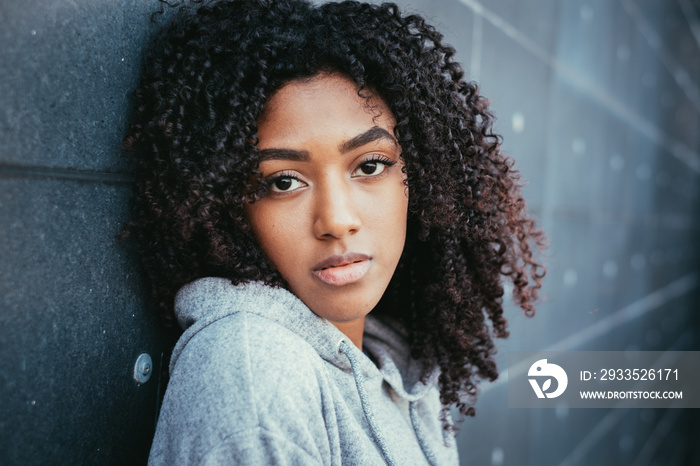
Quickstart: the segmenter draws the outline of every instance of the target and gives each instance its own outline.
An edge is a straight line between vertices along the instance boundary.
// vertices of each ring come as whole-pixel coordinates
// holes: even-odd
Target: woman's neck
[[[335,322],[331,321],[332,324],[348,337],[352,342],[356,346],[362,351],[362,342],[364,331],[365,316],[361,318],[356,320],[345,322]]]

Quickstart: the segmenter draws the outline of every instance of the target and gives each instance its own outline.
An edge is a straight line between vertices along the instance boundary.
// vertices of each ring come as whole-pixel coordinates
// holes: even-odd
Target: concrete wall
[[[428,16],[458,50],[458,58],[491,101],[506,149],[529,182],[524,195],[551,239],[545,297],[534,319],[523,318],[517,309],[509,309],[512,337],[500,344],[499,360],[504,368],[508,350],[572,349],[613,350],[700,349],[698,323],[700,172],[700,4],[693,0],[405,0],[398,3]],[[156,0],[72,1],[0,0],[0,319],[0,464],[116,464],[145,462],[159,401],[158,376],[162,344],[157,321],[145,311],[144,293],[132,251],[114,239],[128,213],[131,170],[118,149],[129,111],[129,94],[137,80],[141,47],[150,33],[149,13],[157,9]],[[476,417],[461,424],[459,444],[463,465],[638,464],[698,464],[698,424],[692,410],[508,410],[505,382],[483,386]],[[154,358],[153,378],[141,385],[133,380],[133,367],[139,354],[146,352]]]
[[[140,49],[149,32],[149,13],[156,8],[156,1],[126,0],[115,2],[84,0],[47,2],[34,0],[0,1],[0,239],[0,464],[137,464],[145,462],[155,423],[161,342],[158,324],[145,310],[144,292],[133,253],[115,238],[128,214],[131,191],[129,168],[118,147],[127,125],[130,90],[135,86],[140,65]],[[140,386],[132,377],[136,358],[145,351],[155,360],[154,377]]]

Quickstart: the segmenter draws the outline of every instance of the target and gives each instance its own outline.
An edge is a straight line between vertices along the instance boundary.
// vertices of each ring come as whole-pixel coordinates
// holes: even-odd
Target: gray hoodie
[[[204,278],[184,286],[175,297],[175,312],[179,323],[185,331],[174,349],[170,365],[171,376],[161,410],[149,460],[149,465],[282,464],[366,465],[389,464],[458,464],[454,438],[442,429],[436,369],[422,384],[420,364],[410,358],[407,344],[401,332],[368,315],[362,344],[376,364],[331,323],[315,314],[290,292],[256,283],[234,286],[227,279]]]

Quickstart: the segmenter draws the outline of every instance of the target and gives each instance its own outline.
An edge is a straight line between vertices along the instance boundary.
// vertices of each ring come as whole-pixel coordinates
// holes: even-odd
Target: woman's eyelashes
[[[290,173],[284,173],[284,172],[272,176],[265,181],[265,184],[269,192],[281,194],[294,191],[307,185],[306,184]]]
[[[374,156],[362,162],[361,162],[357,168],[353,171],[353,176],[358,177],[369,177],[378,176],[384,173],[389,167],[393,166],[396,162],[384,156]]]
[[[264,182],[265,186],[268,192],[274,194],[281,194],[290,193],[304,187],[309,185],[292,172],[281,172],[268,177]],[[384,174],[389,168],[397,163],[387,157],[374,155],[358,164],[351,174],[352,178],[368,178],[379,177]]]

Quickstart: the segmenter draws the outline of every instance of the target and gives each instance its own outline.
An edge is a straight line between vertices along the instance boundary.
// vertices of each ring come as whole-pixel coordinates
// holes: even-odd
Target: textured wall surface
[[[505,147],[529,183],[524,192],[530,208],[550,237],[544,299],[533,320],[510,307],[511,337],[500,343],[498,359],[504,369],[508,350],[699,350],[700,217],[700,2],[687,0],[404,0],[397,3],[427,16],[455,47],[470,79],[476,80],[491,103]],[[131,171],[118,149],[129,113],[129,93],[136,83],[142,47],[152,28],[148,14],[158,8],[156,0],[75,1],[0,0],[0,361],[0,464],[119,464],[144,462],[153,432],[159,396],[157,375],[162,345],[157,323],[145,310],[144,293],[132,251],[114,239],[128,213]],[[695,410],[629,410],[516,410],[507,408],[506,382],[483,384],[476,417],[463,421],[458,439],[463,465],[700,464],[697,442],[700,432]],[[133,379],[133,365],[142,351],[153,356],[155,376],[140,386]]]
[[[157,375],[162,349],[157,322],[145,312],[144,293],[133,253],[115,239],[129,211],[130,176],[118,146],[126,128],[130,91],[135,85],[140,64],[140,49],[149,32],[149,14],[157,2],[140,0],[113,2],[86,0],[48,2],[1,0],[0,9],[0,239],[0,464],[137,464],[145,462],[154,428],[158,397],[158,376],[139,386],[133,378],[133,368],[139,353],[148,352],[153,358]]]

